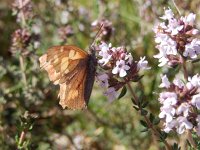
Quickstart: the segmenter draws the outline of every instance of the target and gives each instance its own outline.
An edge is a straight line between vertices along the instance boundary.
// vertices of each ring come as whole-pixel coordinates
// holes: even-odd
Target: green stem
[[[22,131],[20,135],[19,144],[18,142],[18,147],[21,147],[22,145],[26,134],[25,131]]]
[[[22,75],[22,79],[25,87],[27,87],[27,81],[25,72],[24,61],[22,56],[20,54],[19,59],[20,63],[20,67]]]
[[[149,119],[145,114],[144,117],[144,118],[148,126],[152,131],[157,138],[160,139],[160,134],[156,128],[155,128]],[[130,84],[131,83],[127,83],[128,88],[131,93],[131,94],[133,97],[136,104],[138,105],[139,100],[138,99],[138,98],[134,92]],[[171,148],[167,141],[165,140],[163,140],[163,144],[164,143],[167,150],[171,150]],[[143,110],[141,109],[143,108],[139,107],[140,112]]]
[[[26,26],[26,22],[23,10],[23,0],[19,0],[19,2],[22,14],[21,12],[22,25],[22,27],[25,27]]]

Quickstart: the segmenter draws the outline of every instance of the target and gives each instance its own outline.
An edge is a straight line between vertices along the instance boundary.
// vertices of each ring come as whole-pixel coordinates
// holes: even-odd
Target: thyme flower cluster
[[[165,65],[166,64],[173,67],[179,64],[182,64],[182,58],[185,59],[189,59],[193,60],[197,58],[197,57],[200,53],[200,40],[194,36],[199,33],[199,30],[195,28],[195,21],[196,15],[192,13],[184,17],[182,15],[181,17],[177,19],[174,15],[171,9],[167,9],[166,11],[165,9],[165,15],[160,18],[165,22],[162,22],[154,28],[154,32],[156,33],[155,41],[157,44],[156,48],[160,51],[159,52],[158,54],[154,56],[155,58],[159,59],[159,65],[160,67]]]
[[[199,116],[198,112],[200,109],[200,76],[197,74],[192,77],[188,77],[187,81],[182,80],[178,77],[175,78],[172,83],[170,82],[169,81],[166,75],[162,76],[162,82],[160,86],[162,88],[164,88],[164,91],[160,93],[159,97],[159,101],[161,104],[160,112],[159,117],[164,120],[164,131],[168,133],[169,131],[174,130],[175,130],[180,134],[184,133],[187,130],[192,130],[196,131],[199,136],[200,134],[200,114]]]
[[[133,60],[131,53],[128,53],[125,47],[122,46],[118,47],[113,47],[111,46],[113,45],[102,42],[98,47],[97,49],[98,53],[98,63],[102,70],[101,73],[98,74],[97,78],[99,82],[101,87],[106,88],[106,90],[104,93],[109,99],[111,101],[117,98],[117,91],[130,81],[137,80],[139,79],[139,71],[142,70],[149,69],[147,60],[145,60],[145,57],[141,58],[138,62]]]

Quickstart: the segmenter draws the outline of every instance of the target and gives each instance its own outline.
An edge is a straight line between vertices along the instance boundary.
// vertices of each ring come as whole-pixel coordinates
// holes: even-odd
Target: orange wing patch
[[[74,109],[81,109],[85,107],[86,105],[85,99],[84,97],[84,93],[85,81],[87,74],[86,65],[86,61],[83,62],[82,60],[81,65],[80,64],[77,68],[78,71],[70,78],[72,79],[68,79],[66,83],[60,84],[60,90],[59,94],[60,98],[60,104],[63,108],[68,107]]]
[[[40,67],[44,69],[48,72],[49,79],[55,84],[59,84],[60,86],[59,96],[60,98],[60,104],[63,108],[67,107],[73,109],[81,109],[85,107],[86,105],[84,97],[84,90],[85,82],[87,74],[87,66],[88,56],[87,52],[86,52],[75,46],[56,46],[49,49],[48,50],[46,54],[42,55],[39,59],[40,63]]]

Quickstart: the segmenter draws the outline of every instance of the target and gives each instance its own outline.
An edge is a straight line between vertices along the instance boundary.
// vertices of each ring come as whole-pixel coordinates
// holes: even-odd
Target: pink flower
[[[133,62],[133,58],[131,54],[130,53],[125,56],[125,60],[127,61],[127,64],[131,64]]]
[[[128,74],[125,72],[131,68],[127,65],[126,64],[124,60],[120,60],[116,62],[116,66],[117,67],[113,68],[112,73],[114,74],[118,74],[119,72],[119,76],[122,77],[124,77]]]
[[[183,114],[184,117],[187,117],[190,111],[191,106],[187,103],[183,103],[177,108],[176,113],[178,115]]]
[[[188,81],[189,81],[186,86],[190,89],[191,88],[196,86],[196,87],[200,88],[200,77],[197,73],[197,75],[195,75],[192,77],[188,77]]]
[[[177,101],[176,98],[177,100],[177,94],[173,92],[164,92],[160,93],[160,95],[159,100],[161,104],[169,105],[173,104],[171,105],[175,105]],[[170,104],[166,104],[169,102],[170,102]]]
[[[162,87],[169,88],[170,87],[170,83],[166,75],[165,75],[160,78],[162,78],[162,82],[159,87],[164,88]]]
[[[160,18],[164,20],[169,20],[175,17],[174,16],[174,15],[171,9],[169,7],[166,11],[165,9],[165,15],[164,15],[161,17]]]
[[[193,127],[192,123],[188,121],[186,117],[183,117],[181,116],[177,118],[178,124],[177,128],[177,132],[180,134],[185,133],[183,132],[187,129],[192,129]]]
[[[105,72],[104,74],[100,74],[97,76],[97,80],[100,82],[100,86],[103,87],[108,87],[109,86],[108,81],[109,77]]]
[[[180,88],[183,88],[184,84],[182,80],[181,80],[177,77],[173,80],[173,84]]]
[[[193,39],[191,43],[186,44],[184,53],[182,54],[186,57],[188,57],[188,56],[193,59],[196,59],[198,57],[196,56],[200,54],[200,40],[196,39]]]
[[[199,108],[200,110],[200,94],[195,95],[193,96],[191,101],[192,105],[196,106],[198,110]]]
[[[193,26],[196,18],[196,14],[190,13],[188,16],[180,18],[184,21],[182,22],[184,22],[192,26]]]
[[[156,55],[154,55],[154,58],[158,58],[160,63],[158,66],[161,66],[159,67],[163,66],[168,63],[169,60],[167,56],[170,55],[177,55],[177,48],[176,50],[177,43],[171,39],[168,35],[164,34],[157,34],[156,39],[155,38],[156,43],[158,43],[160,44],[155,47],[158,49],[159,49],[159,53]]]
[[[145,57],[140,57],[140,59],[137,65],[137,67],[139,70],[143,70],[150,69],[150,67],[148,67],[148,61],[144,59],[147,57],[143,56]]]
[[[117,93],[114,87],[110,87],[110,89],[109,87],[105,93],[104,91],[104,95],[108,97],[109,101],[111,102],[117,98]]]
[[[112,56],[112,55],[108,53],[109,49],[111,48],[111,44],[107,45],[106,43],[102,43],[99,47],[100,47],[100,51],[99,54],[102,58],[98,61],[99,63],[104,65],[108,63]]]
[[[177,126],[177,120],[173,119],[175,120],[172,120],[169,122],[164,123],[165,128],[164,129],[165,132],[168,133],[175,127]]]
[[[166,123],[167,122],[171,122],[173,118],[173,117],[175,114],[175,108],[168,106],[164,107],[161,107],[161,111],[159,115],[160,118],[165,118]]]

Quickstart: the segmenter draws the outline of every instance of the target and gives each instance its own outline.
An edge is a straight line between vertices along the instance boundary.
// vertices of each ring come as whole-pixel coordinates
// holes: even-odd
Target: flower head
[[[119,72],[119,76],[122,77],[126,76],[127,75],[126,71],[130,69],[130,66],[126,65],[124,60],[119,60],[116,62],[116,66],[113,68],[112,73],[114,74],[118,74]]]
[[[104,42],[100,42],[102,43],[96,47],[98,62],[99,67],[100,71],[97,75],[97,79],[100,84],[101,87],[104,87],[105,91],[104,93],[111,101],[116,98],[117,92],[119,90],[127,83],[130,81],[136,81],[140,79],[139,72],[141,70],[150,69],[150,67],[148,67],[148,62],[149,61],[145,60],[145,57],[141,57],[139,61],[133,61],[133,58],[130,52],[129,54],[124,46],[114,47],[112,47],[112,44],[108,44]]]
[[[164,120],[164,132],[168,132],[174,129],[180,134],[184,133],[187,130],[197,129],[198,135],[199,133],[199,127],[200,125],[198,115],[194,110],[200,110],[200,88],[199,83],[200,77],[198,74],[194,76],[187,79],[189,80],[184,83],[180,78],[179,80],[178,75],[171,84],[166,75],[162,76],[162,83],[160,87],[164,88],[165,90],[166,91],[160,93],[159,100],[161,104],[160,112],[159,117]]]
[[[182,57],[184,57],[188,59],[196,59],[197,57],[200,53],[200,40],[193,36],[196,35],[199,31],[195,27],[195,21],[196,15],[192,13],[191,12],[188,16],[177,18],[176,18],[171,9],[167,9],[166,11],[165,9],[165,15],[160,18],[164,20],[164,22],[162,22],[154,28],[154,31],[156,35],[155,37],[155,41],[157,44],[156,48],[160,51],[159,52],[158,54],[154,56],[155,58],[159,59],[159,66],[161,67],[167,64],[168,65],[173,67],[177,65],[182,63],[181,58]]]

